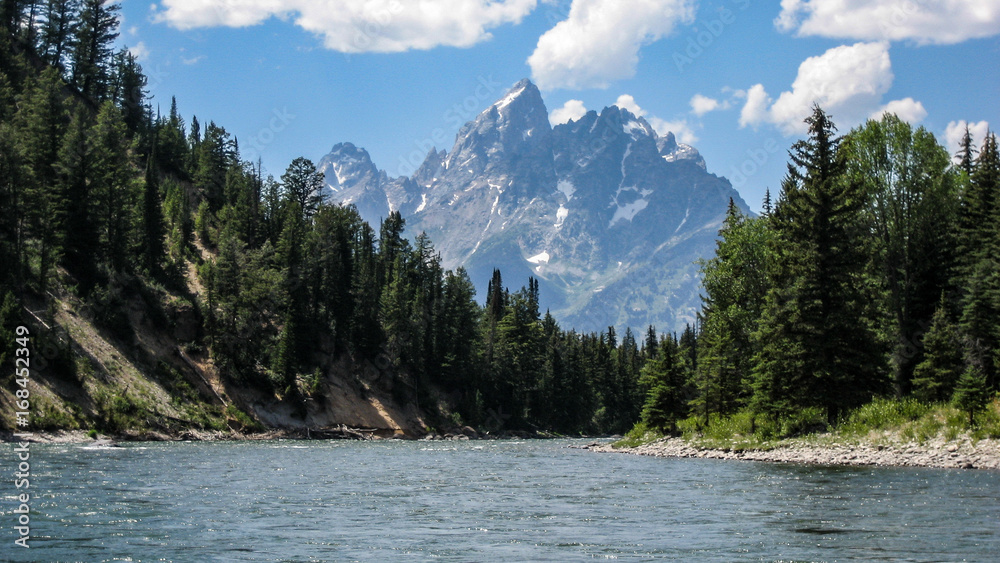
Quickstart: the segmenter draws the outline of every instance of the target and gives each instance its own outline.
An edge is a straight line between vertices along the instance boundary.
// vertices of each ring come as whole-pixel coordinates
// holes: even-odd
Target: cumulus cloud
[[[130,53],[138,62],[144,62],[149,59],[150,51],[143,41],[139,41],[134,45],[128,48]]]
[[[922,103],[908,97],[904,99],[891,101],[883,106],[870,116],[874,119],[878,119],[887,114],[894,114],[902,120],[912,124],[920,122],[927,116],[927,112]]]
[[[694,114],[700,117],[709,112],[719,109],[725,109],[729,106],[726,104],[722,104],[716,99],[699,94],[695,94],[691,99],[689,103]]]
[[[617,99],[614,105],[627,110],[638,117],[645,117],[650,125],[658,135],[664,136],[669,132],[674,133],[675,137],[678,142],[689,144],[695,143],[698,139],[695,133],[693,126],[684,119],[670,121],[651,115],[637,104],[633,96],[628,94],[622,94]]]
[[[819,104],[842,128],[856,125],[871,117],[877,117],[886,112],[896,113],[901,118],[914,124],[928,115],[921,102],[908,98],[882,103],[882,99],[889,90],[894,78],[886,42],[871,42],[835,47],[818,56],[808,58],[801,64],[790,91],[782,92],[773,103],[762,85],[758,84],[748,90],[739,121],[741,127],[768,122],[778,126],[787,135],[806,133],[807,127],[803,120],[811,113],[814,104]]]
[[[647,112],[640,107],[635,101],[634,97],[632,95],[622,94],[617,99],[614,105],[627,110],[638,117],[645,116]]]
[[[669,132],[674,134],[676,141],[686,144],[692,144],[698,141],[697,137],[692,126],[684,119],[670,121],[661,119],[656,117],[650,117],[649,122],[658,135],[664,136]]]
[[[570,99],[564,103],[562,107],[555,109],[550,113],[549,118],[550,124],[553,126],[569,122],[580,118],[586,114],[587,110],[582,100]]]
[[[808,129],[803,119],[808,116],[814,103],[818,104],[837,119],[844,122],[857,123],[868,117],[890,87],[894,78],[888,51],[888,43],[874,42],[835,47],[820,56],[807,58],[800,66],[791,91],[782,93],[771,107],[771,119],[787,133],[803,133]]]
[[[988,121],[970,122],[963,120],[949,122],[945,130],[944,138],[946,147],[950,154],[953,155],[953,159],[956,163],[960,160],[954,156],[959,152],[960,147],[960,143],[965,133],[966,126],[968,126],[974,144],[976,148],[981,147],[989,130],[989,125]]]
[[[748,125],[755,126],[768,119],[769,115],[768,109],[771,103],[771,98],[769,97],[762,84],[756,84],[749,89],[746,93],[746,101],[740,113],[739,123],[741,128],[748,126]]]
[[[538,0],[443,0],[415,3],[398,0],[164,0],[154,19],[181,29],[221,26],[238,27],[257,25],[270,18],[293,19],[296,25],[323,38],[326,48],[346,53],[377,52],[400,52],[412,49],[429,49],[439,46],[467,47],[491,37],[489,29],[508,23],[517,23],[535,8]]]
[[[800,36],[816,36],[865,40],[911,40],[923,44],[954,44],[970,39],[1000,34],[1000,0],[871,0],[867,1],[831,0],[782,0],[780,13],[773,23],[780,31],[794,32]]]
[[[568,88],[605,88],[614,80],[632,77],[635,72],[641,46],[653,42],[670,33],[678,22],[689,23],[694,20],[696,0],[634,0],[627,2],[616,0],[573,0],[567,19],[560,22],[540,37],[535,50],[528,59],[535,82],[541,89]]]

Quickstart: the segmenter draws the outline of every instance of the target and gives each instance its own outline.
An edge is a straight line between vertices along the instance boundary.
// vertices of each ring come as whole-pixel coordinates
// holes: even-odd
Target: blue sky
[[[709,171],[729,178],[753,209],[758,209],[766,186],[777,192],[790,145],[803,134],[801,120],[815,100],[829,110],[842,132],[887,109],[931,131],[950,149],[967,122],[978,139],[1000,121],[1000,0],[784,0],[780,3],[749,0],[560,0],[551,2],[531,0],[162,0],[155,3],[123,2],[121,40],[137,55],[150,78],[149,91],[165,113],[174,95],[185,119],[213,120],[238,138],[244,157],[259,154],[266,171],[278,177],[298,155],[318,160],[337,142],[350,141],[369,150],[375,163],[393,176],[409,173],[431,146],[450,150],[456,131],[523,77],[535,81],[555,122],[616,103],[643,115],[659,132],[671,131],[704,154]]]

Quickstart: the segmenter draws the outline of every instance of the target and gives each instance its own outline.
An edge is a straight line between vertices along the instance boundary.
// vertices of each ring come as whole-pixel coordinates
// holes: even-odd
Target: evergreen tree
[[[113,53],[112,47],[119,34],[118,30],[120,5],[116,3],[107,3],[103,0],[82,0],[82,9],[79,16],[79,24],[72,47],[72,58],[73,62],[72,83],[83,94],[97,101],[102,101],[108,96],[112,77]]]
[[[41,30],[41,44],[40,51],[47,63],[55,67],[61,72],[65,69],[71,45],[76,29],[79,0],[47,0],[45,8],[45,20]]]
[[[114,56],[115,62],[113,88],[113,98],[121,109],[125,125],[130,137],[134,137],[147,127],[148,121],[146,99],[148,94],[146,90],[147,79],[134,55],[126,49],[122,49]]]
[[[323,200],[322,191],[325,182],[323,173],[316,170],[315,166],[310,160],[300,156],[291,163],[281,178],[284,189],[287,197],[296,202],[307,220],[313,216]]]
[[[968,124],[966,124],[964,133],[959,145],[959,151],[955,156],[959,157],[960,161],[958,167],[964,173],[966,177],[971,177],[975,160],[976,151],[971,133]]]
[[[93,193],[94,149],[90,141],[91,132],[86,113],[80,110],[73,112],[73,117],[60,149],[57,166],[59,181],[67,197],[67,209],[66,232],[71,235],[65,238],[66,264],[72,272],[80,274],[85,287],[93,277],[95,268],[94,257],[99,255],[98,211]]]
[[[210,122],[205,131],[204,139],[197,142],[193,154],[196,162],[193,173],[194,183],[205,195],[210,211],[215,213],[225,204],[225,187],[227,174],[236,159],[233,150],[233,145],[229,135],[224,128],[217,126],[214,122]],[[192,128],[197,127],[193,121]]]
[[[643,385],[649,389],[641,413],[641,419],[649,428],[668,433],[675,433],[677,422],[687,415],[687,407],[684,394],[685,378],[684,360],[681,355],[677,340],[671,334],[661,339],[659,353],[642,368],[641,380]]]
[[[974,425],[974,417],[975,413],[983,410],[990,400],[990,395],[985,374],[974,365],[970,365],[959,379],[956,385],[953,401],[956,407],[968,413],[970,426]]]
[[[928,402],[937,402],[944,401],[951,397],[957,381],[964,370],[963,349],[956,327],[948,320],[947,303],[943,293],[942,299],[934,315],[929,329],[923,339],[924,359],[915,367],[913,382],[914,394],[918,399]]]
[[[114,272],[123,272],[130,265],[129,252],[132,246],[133,228],[138,222],[135,218],[138,197],[125,132],[125,126],[120,114],[111,101],[103,103],[91,133],[92,149],[94,160],[92,191],[100,214],[96,221],[99,226],[101,250],[100,257],[108,263]]]
[[[62,92],[63,83],[56,69],[48,66],[36,80],[29,80],[13,121],[19,133],[19,144],[23,167],[20,175],[25,184],[23,188],[25,221],[31,237],[37,241],[36,251],[39,263],[38,280],[39,287],[43,292],[47,286],[49,274],[58,259],[63,239],[65,214],[65,194],[57,183],[57,166],[68,119]],[[20,271],[28,272],[28,255],[23,251]]]
[[[730,205],[726,218],[720,231],[715,257],[701,263],[704,291],[702,311],[700,317],[702,324],[698,362],[694,380],[698,392],[692,404],[707,425],[710,412],[730,413],[743,405],[748,397],[753,358],[759,350],[753,335],[757,328],[769,287],[770,248],[772,235],[767,218],[747,218],[734,205]]]
[[[153,274],[158,274],[160,267],[160,263],[164,255],[163,238],[164,234],[162,205],[160,198],[159,179],[154,169],[155,161],[155,147],[148,159],[144,181],[142,208],[142,243],[141,247],[144,257],[144,265],[147,271]]]
[[[818,106],[808,120],[810,137],[793,145],[788,175],[783,183],[782,196],[771,218],[774,230],[772,248],[775,264],[757,338],[761,349],[756,358],[754,387],[756,408],[779,416],[805,406],[822,406],[832,424],[843,409],[856,406],[885,390],[882,352],[870,318],[871,304],[864,290],[864,235],[861,212],[865,205],[863,187],[845,177],[843,158],[833,124]]]

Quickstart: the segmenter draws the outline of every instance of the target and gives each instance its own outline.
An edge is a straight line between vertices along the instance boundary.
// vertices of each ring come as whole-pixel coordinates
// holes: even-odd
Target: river
[[[691,459],[667,459],[591,452],[568,447],[586,442],[567,440],[430,442],[384,441],[284,441],[129,443],[122,447],[96,449],[67,444],[32,444],[31,549],[15,547],[13,476],[0,489],[3,496],[1,560],[24,561],[571,561],[596,559],[706,561],[995,561],[1000,549],[1000,473],[989,471],[898,468],[845,468]],[[13,473],[13,444],[2,447],[4,475]]]

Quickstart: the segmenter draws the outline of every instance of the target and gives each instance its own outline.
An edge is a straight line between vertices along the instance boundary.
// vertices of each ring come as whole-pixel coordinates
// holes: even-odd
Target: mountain
[[[672,132],[660,137],[645,119],[615,105],[552,128],[538,88],[524,79],[460,130],[451,151],[432,150],[412,177],[390,178],[373,164],[366,150],[341,142],[319,162],[335,201],[356,205],[363,218],[375,225],[392,211],[401,211],[410,235],[427,231],[448,268],[465,267],[482,294],[494,268],[499,268],[508,286],[519,287],[532,275],[540,281],[542,302],[563,325],[587,331],[629,327],[642,330],[651,323],[662,330],[676,330],[693,321],[700,304],[697,259],[711,257],[730,198],[745,212],[748,208],[727,179],[708,173],[703,159],[694,147],[676,142]]]

